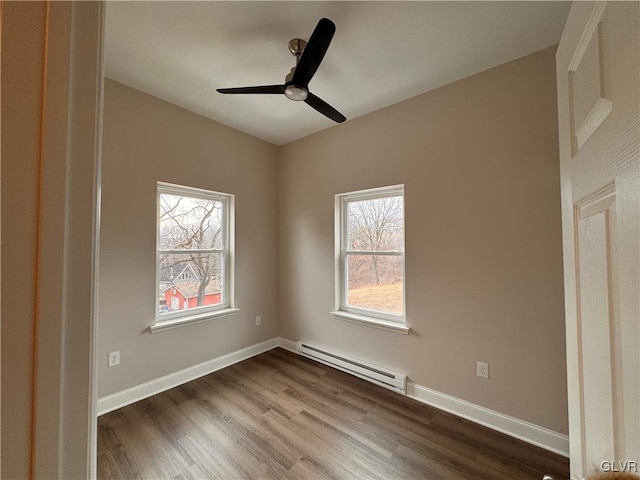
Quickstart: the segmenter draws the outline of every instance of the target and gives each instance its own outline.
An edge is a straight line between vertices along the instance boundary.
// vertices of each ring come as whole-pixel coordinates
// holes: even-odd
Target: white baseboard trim
[[[294,353],[298,353],[297,348],[297,343],[282,337],[278,337],[278,346],[284,349]]]
[[[282,339],[277,337],[272,339],[247,347],[225,355],[144,383],[98,399],[97,404],[97,412],[98,416],[136,402],[216,371],[277,347]]]
[[[407,396],[426,404],[440,409],[553,452],[569,458],[569,440],[567,436],[539,426],[457,398],[408,381],[407,386]],[[252,357],[277,347],[297,353],[297,343],[279,336],[208,361],[98,399],[97,404],[97,412],[99,416],[149,397]]]
[[[443,393],[433,390],[407,380],[407,396],[421,402],[445,411],[534,445],[535,445],[568,458],[569,454],[569,440],[568,436],[504,414]],[[282,337],[278,337],[278,346],[298,354],[296,343]]]
[[[567,436],[545,428],[498,412],[446,394],[425,387],[408,381],[407,390],[407,396],[429,405],[482,425],[508,435],[569,458],[569,440]]]

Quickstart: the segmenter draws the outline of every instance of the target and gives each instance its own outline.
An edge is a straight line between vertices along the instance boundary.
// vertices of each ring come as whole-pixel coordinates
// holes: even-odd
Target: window
[[[233,287],[232,283],[233,261],[233,195],[162,183],[158,183],[157,266],[157,305],[156,324],[152,330],[205,319],[233,312]]]
[[[332,312],[335,316],[363,323],[372,323],[376,326],[408,333],[405,323],[404,296],[404,193],[403,186],[395,186],[336,195],[336,312]]]

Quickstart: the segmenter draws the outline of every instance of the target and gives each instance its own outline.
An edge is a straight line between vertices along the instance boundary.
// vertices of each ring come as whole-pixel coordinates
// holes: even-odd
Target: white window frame
[[[394,185],[386,187],[382,187],[339,194],[335,196],[335,308],[331,313],[334,317],[374,327],[405,334],[409,333],[409,328],[406,323],[406,313],[405,290],[406,283],[405,272],[405,258],[404,237],[405,225],[404,210],[405,206],[404,197],[404,185]],[[347,305],[348,274],[346,268],[348,255],[372,255],[373,253],[383,256],[402,256],[403,311],[402,315],[351,306]],[[348,221],[347,208],[349,203],[357,201],[372,200],[380,198],[394,197],[395,196],[403,196],[403,247],[401,252],[395,251],[357,251],[348,249]]]
[[[197,323],[219,317],[235,313],[240,310],[234,306],[235,237],[235,195],[162,182],[157,182],[156,208],[156,280],[154,308],[155,312],[155,323],[149,328],[152,333],[193,323]],[[160,296],[160,258],[162,254],[170,253],[183,254],[190,251],[182,249],[176,250],[160,250],[160,198],[162,194],[167,194],[216,201],[222,203],[222,248],[198,250],[203,253],[221,253],[223,257],[223,270],[221,290],[221,303],[216,305],[207,305],[160,315],[158,309],[158,300]]]

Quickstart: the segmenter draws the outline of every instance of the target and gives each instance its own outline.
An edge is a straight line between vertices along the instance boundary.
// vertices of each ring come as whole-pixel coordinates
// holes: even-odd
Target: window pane
[[[379,311],[403,316],[403,256],[369,255],[347,255],[347,297],[346,302],[348,307],[353,307]]]
[[[404,243],[403,226],[403,196],[398,196],[389,197],[358,201],[352,201],[347,204],[347,249],[363,251],[402,251]]]
[[[160,194],[159,203],[159,248],[164,250],[171,249],[175,250],[182,249],[223,249],[223,203],[220,201],[168,194]]]
[[[160,315],[182,310],[186,310],[198,307],[212,305],[220,305],[223,301],[222,284],[224,264],[224,258],[222,253],[190,253],[186,254],[160,254],[159,275],[159,288],[158,311]]]

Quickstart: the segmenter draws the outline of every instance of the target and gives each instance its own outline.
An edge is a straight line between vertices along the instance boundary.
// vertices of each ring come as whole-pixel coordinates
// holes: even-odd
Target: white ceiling
[[[327,54],[310,84],[310,90],[336,108],[350,120],[457,80],[558,43],[569,8],[568,2],[391,2],[265,2],[165,2],[107,2],[105,59],[107,77],[115,80],[272,143],[280,145],[336,125],[302,102],[292,102],[282,95],[220,95],[215,88],[276,84],[281,84],[296,62],[286,46],[292,38],[308,39],[319,19],[326,16],[336,23],[336,33]]]

